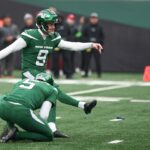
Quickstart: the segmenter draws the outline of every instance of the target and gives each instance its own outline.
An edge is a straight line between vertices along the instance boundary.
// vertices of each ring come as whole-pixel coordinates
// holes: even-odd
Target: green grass
[[[143,77],[143,75],[138,73],[113,73],[107,72],[109,73],[102,73],[102,77],[100,78],[99,79],[95,73],[94,72],[90,78],[88,79],[94,79],[109,80],[119,80],[124,81],[122,80],[127,81],[125,80],[134,81],[142,81]],[[22,77],[21,76],[21,71],[17,70],[15,71],[14,71],[13,75],[18,78]],[[73,77],[75,79],[85,79],[80,77],[82,76],[78,73],[75,73]],[[61,78],[64,79],[64,78],[65,77]]]
[[[88,86],[81,84],[80,86],[78,85],[71,85],[73,86],[69,85],[61,85],[59,86],[63,91],[68,92],[74,92],[82,90],[80,89],[86,90],[95,89],[96,88],[107,87],[107,85],[92,85]]]
[[[148,94],[150,91],[150,87],[141,87],[133,86],[131,87],[119,89],[116,90],[116,89],[108,91],[104,91],[100,92],[91,93],[90,96],[101,96],[116,97],[130,97],[136,99],[149,99],[150,101],[150,94]]]
[[[77,108],[71,107],[58,102],[57,115],[63,118],[57,121],[57,125],[59,129],[71,137],[67,139],[57,139],[52,142],[40,142],[36,143],[29,141],[20,141],[13,143],[11,142],[7,144],[0,144],[0,150],[26,150],[30,149],[37,150],[80,150],[78,149],[85,150],[150,150],[150,141],[149,143],[150,135],[150,103],[132,103],[128,101],[124,100],[119,102],[98,102],[97,106],[90,115],[85,115],[83,111]],[[123,97],[125,98],[130,97],[136,99],[145,99],[150,100],[150,86],[144,87],[140,86],[132,86],[128,88],[116,89],[107,91],[97,92],[89,94],[81,95],[84,96],[95,96],[118,97]],[[114,80],[141,81],[142,79],[141,74],[125,74],[105,73],[101,79],[108,80]],[[94,86],[82,85],[63,85],[59,85],[64,91],[69,92],[79,91],[102,87],[106,87],[105,86],[92,85]],[[0,83],[0,93],[3,94],[11,89],[13,85],[6,83]],[[117,117],[117,116],[121,116],[125,117],[125,121],[115,122],[108,121]],[[118,144],[109,144],[107,143],[114,140],[123,140],[123,142]],[[1,119],[0,124],[0,131],[2,131],[4,123]],[[93,75],[91,79],[96,79],[96,75]],[[78,76],[74,78],[79,78]]]

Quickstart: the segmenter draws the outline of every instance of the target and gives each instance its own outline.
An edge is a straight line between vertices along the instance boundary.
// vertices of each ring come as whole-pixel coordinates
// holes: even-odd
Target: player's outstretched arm
[[[0,60],[4,58],[13,52],[15,52],[21,50],[21,49],[26,47],[27,45],[25,41],[26,40],[21,39],[23,38],[18,38],[17,40],[7,47],[0,51]]]
[[[99,43],[90,43],[92,42],[87,43],[75,42],[71,42],[63,40],[62,39],[58,45],[59,48],[72,51],[80,51],[90,48],[95,48],[96,49],[101,53],[103,48],[101,44]]]

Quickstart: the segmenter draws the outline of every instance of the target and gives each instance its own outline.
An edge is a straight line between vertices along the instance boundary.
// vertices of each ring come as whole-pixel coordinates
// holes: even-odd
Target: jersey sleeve
[[[52,40],[54,43],[55,47],[57,47],[61,40],[62,39],[61,35],[57,32],[55,32],[55,35],[53,40]]]
[[[56,102],[58,95],[58,91],[55,87],[51,86],[51,87],[48,93],[49,93],[47,99],[45,100],[50,101],[54,106],[56,103]]]

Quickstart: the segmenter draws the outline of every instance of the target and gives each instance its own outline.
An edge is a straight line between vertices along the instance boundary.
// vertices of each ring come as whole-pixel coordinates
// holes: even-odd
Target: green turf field
[[[71,137],[68,139],[57,139],[52,142],[34,143],[30,141],[26,141],[4,144],[0,144],[0,150],[26,150],[30,149],[35,150],[97,150],[150,150],[150,141],[149,143],[150,135],[150,83],[144,83],[142,80],[142,74],[136,74],[106,73],[102,75],[102,79],[97,79],[94,75],[89,79],[81,79],[79,75],[75,75],[75,79],[65,83],[61,80],[57,81],[62,89],[71,95],[77,96],[81,99],[87,100],[95,98],[99,101],[97,106],[90,115],[85,115],[82,110],[65,105],[61,103],[58,103],[57,114],[61,118],[57,120],[57,125],[59,129],[69,135]],[[6,93],[11,89],[13,85],[10,80],[8,84],[7,79],[0,79],[0,94]],[[116,118],[117,116],[121,116],[125,118],[125,120],[116,122],[111,120]],[[115,140],[122,140],[122,143],[112,144],[107,143]],[[0,124],[0,132],[3,128],[4,122],[1,119]]]

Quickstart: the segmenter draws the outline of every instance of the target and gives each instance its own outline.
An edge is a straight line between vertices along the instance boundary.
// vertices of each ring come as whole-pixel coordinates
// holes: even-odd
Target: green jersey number
[[[29,90],[33,88],[35,85],[36,84],[32,82],[28,79],[24,81],[23,84],[22,84],[18,87],[25,89],[29,89]]]
[[[39,66],[44,66],[47,58],[47,56],[49,52],[48,50],[40,50],[37,57],[36,65]]]

